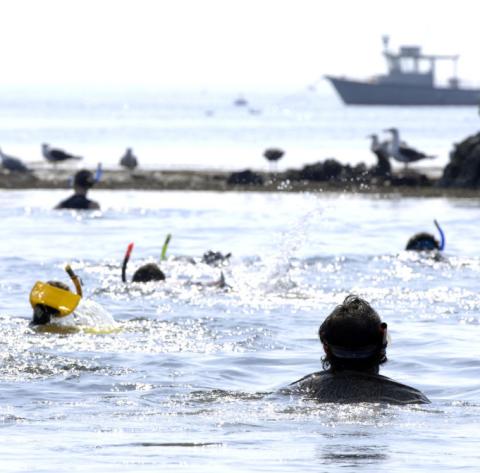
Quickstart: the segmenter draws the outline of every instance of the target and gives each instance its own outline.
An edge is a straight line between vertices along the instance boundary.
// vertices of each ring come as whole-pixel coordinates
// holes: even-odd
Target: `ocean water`
[[[101,203],[102,211],[87,213],[50,210],[67,191],[0,191],[1,244],[0,249],[0,464],[2,472],[23,472],[272,471],[279,472],[318,471],[478,471],[480,430],[480,328],[478,199],[410,198],[332,194],[93,191],[93,197]],[[402,407],[370,404],[322,405],[305,398],[281,394],[278,389],[320,368],[321,349],[317,336],[318,325],[349,292],[368,299],[388,324],[392,340],[381,373],[422,390],[432,401],[431,405]],[[85,295],[112,315],[122,330],[112,333],[36,333],[27,327],[31,313],[27,295],[36,280],[67,279],[62,267],[69,262],[83,280]],[[127,275],[143,262],[158,260],[165,234],[173,234],[166,261],[161,264],[168,278],[165,282],[138,287],[120,282],[120,263],[128,242],[136,242]],[[403,252],[407,239],[418,230],[434,232],[433,218],[441,222],[448,243],[442,259]],[[215,269],[198,262],[203,252],[210,249],[233,253],[228,265]],[[230,289],[224,290],[199,284],[216,280],[222,270]]]
[[[377,133],[383,140],[385,128],[398,127],[402,139],[423,152],[438,157],[416,165],[443,168],[447,162],[453,144],[478,131],[480,124],[477,107],[345,107],[325,82],[316,90],[306,89],[281,92],[236,94],[209,90],[185,92],[129,91],[114,90],[103,92],[58,90],[53,93],[44,92],[3,90],[0,99],[0,145],[5,153],[19,157],[36,166],[44,164],[40,145],[45,142],[85,158],[75,165],[93,168],[101,161],[105,167],[115,168],[126,147],[132,147],[143,168],[208,169],[268,169],[268,164],[262,155],[267,147],[280,147],[287,152],[278,164],[278,169],[295,168],[332,157],[344,162],[374,164],[375,158],[369,150],[368,134]],[[240,107],[233,102],[241,96],[247,103]]]

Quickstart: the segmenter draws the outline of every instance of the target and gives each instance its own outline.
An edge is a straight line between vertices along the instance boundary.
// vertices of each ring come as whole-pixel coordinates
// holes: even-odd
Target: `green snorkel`
[[[161,256],[160,260],[163,261],[167,260],[166,259],[166,255],[167,249],[171,239],[171,234],[167,234],[166,238],[162,247]]]

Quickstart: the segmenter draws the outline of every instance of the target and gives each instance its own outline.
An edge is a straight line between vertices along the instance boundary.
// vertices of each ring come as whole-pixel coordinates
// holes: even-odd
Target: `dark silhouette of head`
[[[378,372],[379,365],[387,361],[386,356],[386,324],[382,322],[379,316],[369,303],[356,295],[348,295],[342,304],[338,305],[319,327],[319,337],[325,351],[325,356],[322,361],[325,370],[329,368],[332,372],[336,371],[347,370]]]
[[[406,250],[417,251],[425,251],[440,250],[440,243],[434,236],[430,234],[425,232],[421,232],[416,234],[409,239],[406,246]]]
[[[77,172],[74,177],[74,185],[75,189],[79,189],[88,190],[95,184],[95,179],[93,173],[88,170],[83,169]]]
[[[50,323],[52,318],[57,316],[61,313],[59,311],[47,305],[43,304],[38,304],[34,306],[31,324],[32,326],[40,325],[44,325]],[[48,281],[47,284],[67,291],[71,291],[67,284],[59,281]]]
[[[144,283],[152,281],[161,281],[165,280],[165,275],[160,269],[157,264],[153,263],[148,263],[138,268],[135,272],[132,278],[132,282],[137,282]]]

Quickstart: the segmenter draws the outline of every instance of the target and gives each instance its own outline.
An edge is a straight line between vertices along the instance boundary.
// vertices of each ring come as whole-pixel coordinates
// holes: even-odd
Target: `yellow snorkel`
[[[82,290],[79,278],[73,271],[68,264],[65,269],[72,280],[76,288],[77,294],[71,292],[48,283],[37,281],[33,287],[30,294],[30,303],[33,309],[37,305],[41,304],[52,308],[58,312],[58,317],[63,317],[72,313],[78,305],[82,296]]]
[[[71,279],[75,286],[78,296],[82,297],[83,294],[82,291],[81,283],[79,278],[73,271],[70,265],[66,265],[65,270]]]

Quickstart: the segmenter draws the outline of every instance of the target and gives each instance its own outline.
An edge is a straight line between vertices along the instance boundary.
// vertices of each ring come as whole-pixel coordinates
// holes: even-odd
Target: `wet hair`
[[[95,179],[93,175],[90,171],[84,169],[77,172],[74,177],[74,186],[86,189],[90,189],[95,183]]]
[[[436,238],[432,235],[423,231],[422,233],[418,233],[411,237],[408,241],[406,246],[406,250],[419,251],[423,251],[440,250],[440,244]]]
[[[320,340],[325,350],[325,356],[322,360],[323,368],[333,371],[348,370],[364,371],[376,368],[387,361],[386,354],[386,343],[383,339],[387,324],[382,324],[380,317],[367,301],[355,295],[348,295],[342,304],[338,305],[320,326],[319,331]]]
[[[59,311],[47,305],[41,304],[37,304],[33,310],[33,314],[32,318],[31,325],[44,325],[50,323],[52,317],[58,316]],[[67,291],[71,291],[67,284],[59,281],[47,281],[47,284]]]
[[[132,282],[139,282],[143,283],[151,281],[162,281],[166,279],[164,273],[160,269],[157,264],[153,263],[148,263],[138,268],[135,272],[132,278]]]

